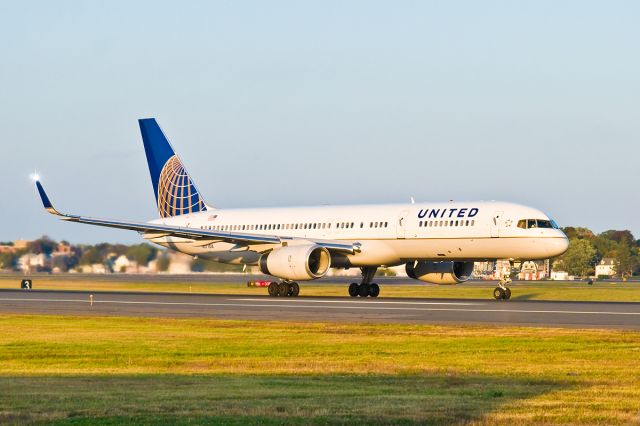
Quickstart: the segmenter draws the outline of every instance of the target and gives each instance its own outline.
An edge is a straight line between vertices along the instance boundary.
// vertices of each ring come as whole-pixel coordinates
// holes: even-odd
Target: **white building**
[[[169,255],[170,257],[170,261],[169,268],[167,272],[171,274],[186,274],[191,273],[191,266],[193,259],[191,256],[181,253],[173,252]]]
[[[569,276],[568,272],[564,271],[552,271],[551,274],[551,280],[564,281],[569,280],[574,278]]]
[[[596,277],[602,276],[606,276],[610,277],[616,275],[615,266],[615,260],[612,258],[603,258],[595,267],[595,273]]]
[[[24,272],[34,272],[44,268],[52,266],[51,265],[50,261],[43,253],[39,254],[28,253],[21,256],[18,260],[18,268]]]
[[[117,257],[113,263],[113,268],[114,272],[127,272],[127,269],[130,267],[131,263],[128,258],[124,255],[121,255]]]

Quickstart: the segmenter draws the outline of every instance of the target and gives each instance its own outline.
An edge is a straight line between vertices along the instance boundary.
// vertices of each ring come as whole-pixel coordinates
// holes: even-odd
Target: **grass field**
[[[35,289],[110,291],[139,291],[232,294],[242,294],[261,295],[266,294],[266,288],[251,288],[242,283],[219,283],[190,281],[181,283],[177,277],[175,281],[154,281],[151,276],[148,281],[121,280],[115,275],[105,279],[103,275],[94,279],[70,276],[39,276],[34,279]],[[512,286],[513,300],[617,301],[640,302],[640,283],[597,282],[592,285],[576,281],[545,281],[541,282],[515,282]],[[390,284],[381,286],[381,297],[418,297],[492,299],[492,290],[496,283],[488,282],[470,282],[452,286],[440,286],[417,283],[412,285],[396,285]],[[347,284],[317,283],[301,283],[301,296],[345,296],[347,292]],[[19,286],[20,277],[14,276],[8,277],[0,277],[0,288],[15,288]]]
[[[435,326],[296,323],[173,319],[2,315],[0,319],[0,424],[49,423],[69,425],[134,423],[147,424],[343,424],[363,423],[394,424],[557,424],[640,424],[640,333],[631,331]]]

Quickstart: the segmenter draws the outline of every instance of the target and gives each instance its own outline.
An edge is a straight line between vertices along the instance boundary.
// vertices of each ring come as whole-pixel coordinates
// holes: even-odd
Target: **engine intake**
[[[406,264],[406,269],[407,275],[411,278],[431,283],[445,285],[461,283],[470,279],[473,271],[474,262],[465,262],[443,261],[439,262],[427,261],[419,261],[415,262],[410,262]]]
[[[331,257],[329,251],[325,248],[318,245],[297,245],[278,248],[264,254],[260,257],[259,264],[260,270],[265,274],[289,280],[311,280],[323,277],[327,272],[331,265]]]

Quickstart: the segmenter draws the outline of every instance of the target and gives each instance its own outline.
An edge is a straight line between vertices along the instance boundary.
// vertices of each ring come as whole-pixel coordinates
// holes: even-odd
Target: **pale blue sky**
[[[640,238],[637,164],[640,152],[640,3],[635,1],[428,2],[391,1],[251,2],[79,2],[14,2],[0,4],[0,134],[2,171],[0,241],[46,235],[75,242],[139,242],[137,233],[63,223],[44,213],[28,175],[36,167],[60,210],[102,217],[148,220],[157,215],[136,119],[156,116],[209,203],[220,207],[403,202],[413,196],[419,201],[494,199],[519,202],[545,210],[562,225],[583,225],[598,231],[629,228]]]

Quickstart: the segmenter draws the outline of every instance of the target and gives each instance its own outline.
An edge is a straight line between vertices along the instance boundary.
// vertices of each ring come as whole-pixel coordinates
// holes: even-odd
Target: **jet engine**
[[[411,278],[431,283],[444,285],[461,283],[470,279],[474,266],[474,262],[444,261],[437,262],[429,261],[418,261],[416,262],[410,262],[406,264],[406,269],[407,275]]]
[[[260,257],[259,264],[260,270],[265,274],[274,276],[288,280],[300,280],[302,281],[320,278],[326,274],[331,264],[331,257],[329,251],[325,248],[318,245],[295,245],[293,246],[284,246],[273,250],[264,254]]]

